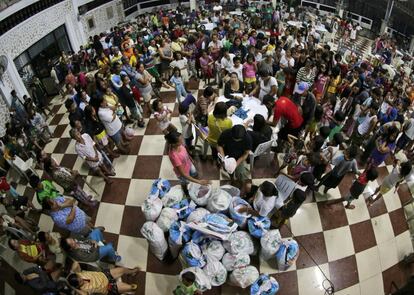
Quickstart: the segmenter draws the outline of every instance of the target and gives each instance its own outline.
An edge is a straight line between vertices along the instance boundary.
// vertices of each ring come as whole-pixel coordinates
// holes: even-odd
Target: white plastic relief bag
[[[159,226],[155,223],[151,221],[146,221],[148,222],[145,222],[141,229],[141,233],[147,240],[149,244],[149,246],[150,252],[160,260],[163,260],[166,254],[168,249],[168,245],[164,235],[164,233]]]
[[[168,208],[163,208],[159,217],[156,223],[164,232],[167,232],[170,228],[173,222],[177,220],[178,220],[178,215],[177,217],[176,209]]]
[[[217,240],[213,240],[211,241],[206,243],[202,245],[202,251],[204,255],[206,258],[207,262],[214,261],[220,261],[222,258],[225,252],[225,250],[221,242]]]
[[[209,211],[214,213],[226,211],[228,210],[230,203],[232,198],[230,194],[223,190],[219,189],[213,189],[211,193],[211,195],[208,201],[207,208]]]
[[[219,286],[223,285],[226,281],[227,277],[227,271],[221,262],[217,261],[209,261],[203,269],[205,273],[209,278],[212,286]]]
[[[142,211],[147,221],[155,221],[159,216],[162,210],[163,204],[161,200],[157,197],[152,197],[154,198],[149,198],[145,200],[142,206]]]
[[[259,275],[259,273],[256,267],[250,265],[245,267],[235,269],[231,274],[230,277],[230,282],[231,284],[242,288],[246,288],[251,285],[258,279]]]
[[[260,240],[261,248],[261,256],[264,260],[268,260],[272,258],[278,250],[282,241],[282,238],[280,234],[279,230],[275,229],[271,230],[264,234]]]
[[[171,207],[176,204],[180,202],[183,198],[184,194],[180,185],[177,185],[173,187],[163,196],[162,200],[164,207]]]
[[[232,254],[246,254],[250,255],[254,253],[254,245],[251,236],[246,232],[242,231],[238,231],[231,234],[228,240],[223,243],[225,249]]]
[[[192,182],[188,185],[188,189],[190,197],[197,205],[202,206],[206,206],[209,198],[211,194],[211,185],[205,186]]]
[[[225,253],[222,259],[222,262],[227,271],[232,271],[237,268],[244,267],[250,264],[250,256],[247,254],[235,254]]]

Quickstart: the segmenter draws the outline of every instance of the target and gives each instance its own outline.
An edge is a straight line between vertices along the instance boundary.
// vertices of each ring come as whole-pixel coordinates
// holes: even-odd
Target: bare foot
[[[352,204],[348,206],[345,206],[346,209],[352,209],[350,210],[355,209],[355,205],[352,205]]]

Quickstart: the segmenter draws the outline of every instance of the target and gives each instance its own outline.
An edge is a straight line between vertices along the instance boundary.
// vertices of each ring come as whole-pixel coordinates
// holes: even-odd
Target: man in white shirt
[[[237,56],[233,58],[233,65],[231,69],[230,70],[230,74],[234,72],[235,73],[236,73],[240,82],[243,82],[243,65],[242,67],[240,57]]]
[[[216,12],[220,12],[220,14],[223,9],[223,7],[217,2],[216,2],[213,7],[213,11]]]
[[[123,130],[121,121],[114,110],[108,106],[107,102],[102,98],[100,98],[100,106],[97,114],[100,120],[104,126],[108,135],[109,135],[114,142],[118,148],[122,153],[127,153],[128,151],[127,145],[123,142],[122,135]]]
[[[230,74],[232,69],[234,65],[233,62],[233,57],[234,59],[235,55],[230,53],[228,49],[224,49],[223,52],[223,56],[221,59],[219,64],[218,65],[220,69],[220,74],[218,75],[219,85],[220,87],[222,84],[223,80],[227,81],[226,77]]]
[[[75,146],[75,150],[79,157],[85,160],[89,167],[97,173],[104,178],[105,182],[109,184],[113,182],[107,176],[114,176],[115,174],[106,167],[104,163],[102,154],[96,149],[95,143],[92,139],[89,134],[85,133],[81,135],[81,133],[76,129],[71,129],[69,133],[72,139],[76,140]]]

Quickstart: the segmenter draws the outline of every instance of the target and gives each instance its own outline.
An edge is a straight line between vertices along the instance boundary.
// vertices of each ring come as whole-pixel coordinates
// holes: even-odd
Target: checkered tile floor
[[[332,282],[338,295],[371,295],[388,294],[393,280],[401,287],[407,274],[400,261],[407,254],[413,251],[407,224],[401,204],[412,197],[409,187],[412,183],[402,185],[397,193],[391,192],[368,209],[362,197],[355,202],[356,210],[346,210],[341,203],[328,208],[324,206],[325,200],[339,198],[348,192],[353,177],[346,177],[337,189],[331,190],[327,196],[317,195],[317,202],[307,201],[290,221],[281,231],[284,237],[295,236],[304,246]],[[55,138],[44,149],[63,165],[78,170],[92,183],[99,192],[100,205],[96,210],[87,212],[93,217],[96,225],[106,227],[105,238],[114,244],[122,258],[122,264],[131,267],[138,265],[142,270],[134,279],[140,286],[135,294],[169,294],[177,284],[177,275],[181,269],[178,261],[171,264],[162,263],[148,252],[148,244],[139,231],[145,220],[140,207],[146,197],[153,180],[159,177],[166,178],[174,182],[177,180],[166,153],[165,142],[162,134],[153,118],[146,118],[146,128],[136,130],[129,155],[124,155],[114,161],[117,174],[112,185],[108,186],[98,177],[92,176],[74,152],[74,143],[69,137],[68,115],[61,101],[54,101],[53,111],[57,114],[49,120]],[[298,260],[292,268],[284,272],[277,271],[275,265],[253,258],[252,263],[259,268],[260,272],[269,273],[277,279],[281,287],[279,295],[301,294],[305,295],[324,294],[322,285],[324,278],[307,253],[302,249]],[[195,158],[196,164],[201,177],[209,179],[216,185],[227,183],[228,179],[217,170],[210,157],[205,162]],[[257,160],[253,174],[253,183],[260,183],[265,179],[273,179],[275,164]],[[179,128],[177,105],[175,101],[175,91],[162,91],[163,100],[174,112],[173,122]],[[234,288],[226,285],[208,292],[205,294],[248,294],[245,290]],[[54,230],[54,225],[47,215],[41,215],[39,221],[42,230]],[[390,171],[390,166],[384,166],[380,169],[380,176],[377,182],[369,185],[374,189]],[[17,190],[29,196],[33,196],[33,189],[19,184]],[[191,88],[196,96],[199,89],[203,89],[204,85],[193,82]]]

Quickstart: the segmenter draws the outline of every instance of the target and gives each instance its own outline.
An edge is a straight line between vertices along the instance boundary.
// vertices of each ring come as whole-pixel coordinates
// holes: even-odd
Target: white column
[[[386,33],[387,27],[387,22],[386,20],[382,20],[381,24],[380,33],[381,35],[385,33]]]
[[[197,9],[196,0],[190,0],[190,8],[191,12],[192,10],[196,10]]]
[[[3,78],[9,80],[7,81],[3,81],[0,85],[2,91],[9,105],[10,105],[11,101],[11,99],[10,92],[15,89],[17,94],[20,98],[24,95],[29,95],[29,94],[21,78],[13,61],[10,57],[11,56],[7,56],[8,62],[8,66],[6,71],[4,75],[8,76]]]
[[[276,8],[277,4],[277,0],[272,0],[272,5],[274,9]]]
[[[410,54],[414,54],[414,35],[411,36],[409,51]]]

